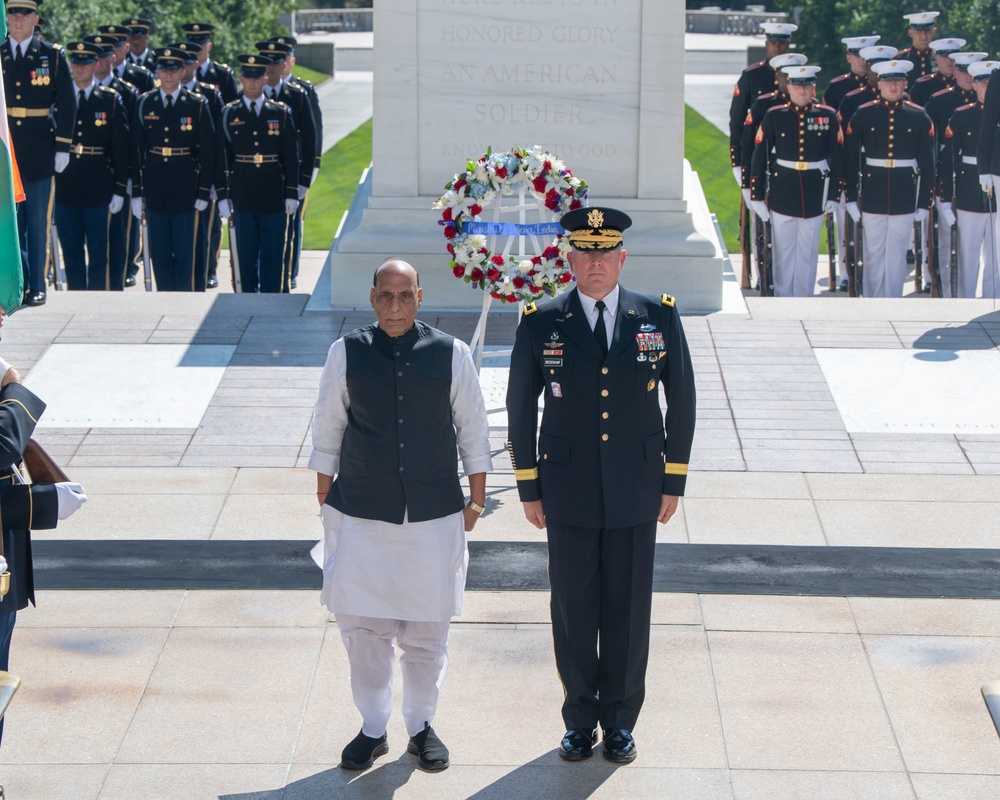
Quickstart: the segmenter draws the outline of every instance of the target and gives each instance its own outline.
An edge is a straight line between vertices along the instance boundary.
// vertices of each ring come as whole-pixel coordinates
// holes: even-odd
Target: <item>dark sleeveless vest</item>
[[[394,340],[373,324],[345,335],[349,404],[347,424],[340,453],[340,469],[325,502],[353,517],[403,524],[405,511],[408,521],[417,522],[440,518],[463,510],[464,497],[458,477],[457,443],[450,401],[454,338],[418,321],[410,331]]]

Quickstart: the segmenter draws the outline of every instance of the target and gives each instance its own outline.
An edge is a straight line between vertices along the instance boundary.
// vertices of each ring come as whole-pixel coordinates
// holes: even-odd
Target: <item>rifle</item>
[[[951,228],[950,257],[950,269],[951,297],[954,298],[958,296],[958,249],[959,229],[957,223],[957,197],[953,193],[952,202],[952,210],[955,220]],[[953,181],[953,186],[957,184],[957,181]],[[975,291],[973,288],[973,296],[975,296]]]
[[[828,290],[834,293],[837,289],[836,282],[836,243],[834,234],[833,213],[831,212],[825,215],[826,219],[825,221],[827,237],[829,265],[828,266],[828,281],[829,285]],[[824,178],[822,201],[825,205],[829,188],[830,174],[826,171]]]
[[[857,287],[856,286],[857,296],[863,296],[864,254],[864,244],[863,215],[855,227],[856,243],[855,241],[856,257],[856,269],[855,267]],[[860,194],[859,196],[859,205],[860,203]]]
[[[765,242],[764,223],[755,213],[753,216],[755,228],[755,247],[757,262],[758,277],[761,287],[761,294],[764,292],[763,285],[764,281],[763,278],[766,273],[765,258]]]
[[[915,220],[914,223],[914,242],[915,276],[916,289],[919,293],[921,289],[921,275],[922,271],[921,266],[923,259],[923,243],[922,224]],[[928,225],[930,220],[928,219]]]
[[[62,260],[57,231],[57,227],[53,219],[50,228],[50,243],[52,263],[52,281],[53,287],[57,292],[67,288],[65,270]]]
[[[739,241],[742,260],[741,288],[746,289],[750,288],[750,284],[751,267],[750,263],[751,257],[750,226],[750,212],[743,197],[741,191]]]
[[[143,206],[141,220],[141,241],[144,277],[145,291],[150,293],[153,289],[152,284],[152,278],[151,259],[149,245],[149,232],[147,216],[144,201]]]
[[[849,297],[858,297],[856,232],[855,231],[856,224],[853,218],[845,209],[845,244],[846,248],[845,257],[845,264],[848,276],[848,291]]]
[[[932,209],[928,217],[927,247],[928,249],[928,265],[930,270],[931,284],[931,296],[935,298],[942,298],[942,288],[938,250],[936,209]]]
[[[764,261],[764,267],[760,275],[761,285],[761,296],[768,297],[773,297],[773,252],[772,229],[770,221],[763,223],[764,235],[764,246],[765,250]]]
[[[236,237],[236,229],[233,215],[231,214],[228,221],[232,274],[233,287],[234,293],[243,293],[241,271],[239,260]]]

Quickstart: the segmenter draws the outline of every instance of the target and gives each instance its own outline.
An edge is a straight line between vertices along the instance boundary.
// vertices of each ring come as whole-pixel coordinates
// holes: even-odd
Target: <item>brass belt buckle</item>
[[[165,148],[161,148],[162,154],[164,157],[168,157],[172,156],[172,151],[173,149],[169,147],[163,147]]]
[[[888,168],[895,168],[896,166],[896,160],[894,159],[885,159],[885,167]]]
[[[804,171],[808,169],[808,162],[800,160],[796,162],[795,169],[798,171]]]
[[[253,157],[253,162],[257,167],[264,163],[263,155],[259,153],[255,153]]]
[[[78,155],[83,155],[83,146],[79,144],[70,146],[70,153]]]
[[[9,115],[15,118],[24,118],[28,115],[26,113],[27,109],[22,107],[16,107],[10,108],[8,110]]]

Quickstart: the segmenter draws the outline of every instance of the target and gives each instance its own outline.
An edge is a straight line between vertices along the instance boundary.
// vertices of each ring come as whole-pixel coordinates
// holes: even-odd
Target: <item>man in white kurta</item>
[[[446,769],[450,755],[431,726],[447,663],[447,637],[451,617],[460,614],[468,561],[467,538],[485,504],[485,474],[492,469],[485,405],[468,345],[414,319],[423,296],[415,269],[395,258],[378,268],[370,298],[378,324],[356,330],[332,344],[321,379],[313,426],[309,467],[318,473],[317,491],[325,533],[322,600],[336,616],[350,662],[353,699],[364,721],[360,733],[343,751],[341,767],[363,770],[388,751],[386,728],[392,710],[394,639],[402,651],[403,716],[410,738],[408,748],[425,770]],[[469,479],[470,500],[466,503],[457,477],[458,457]]]

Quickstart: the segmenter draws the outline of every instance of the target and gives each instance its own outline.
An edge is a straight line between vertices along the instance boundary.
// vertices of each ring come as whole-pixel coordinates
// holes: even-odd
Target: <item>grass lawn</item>
[[[685,104],[685,156],[689,161],[694,171],[698,173],[710,211],[716,214],[728,251],[732,253],[739,253],[739,225],[740,191],[733,177],[730,165],[728,137],[691,107]]]
[[[296,64],[293,68],[293,75],[300,78],[307,80],[318,86],[322,83],[331,78],[331,76],[327,74]]]

